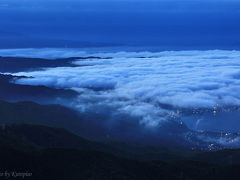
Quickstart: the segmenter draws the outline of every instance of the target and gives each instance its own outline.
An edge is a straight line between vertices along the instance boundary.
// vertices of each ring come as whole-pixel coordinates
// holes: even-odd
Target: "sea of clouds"
[[[13,74],[35,77],[34,78],[20,79],[15,82],[19,84],[38,85],[43,85],[51,87],[60,88],[73,89],[79,92],[79,97],[75,102],[71,102],[70,105],[83,112],[89,111],[99,113],[111,114],[111,117],[122,115],[128,115],[138,120],[142,124],[156,126],[173,117],[178,117],[175,111],[162,108],[162,104],[170,105],[174,107],[185,108],[212,108],[215,106],[236,106],[240,105],[240,51],[210,50],[212,51],[175,51],[153,52],[87,52],[76,49],[27,49],[23,50],[0,50],[1,56],[20,56],[49,58],[78,57],[86,57],[91,56],[100,57],[103,59],[92,58],[84,60],[80,59],[72,62],[77,67],[66,67],[48,68],[31,72],[21,72]]]

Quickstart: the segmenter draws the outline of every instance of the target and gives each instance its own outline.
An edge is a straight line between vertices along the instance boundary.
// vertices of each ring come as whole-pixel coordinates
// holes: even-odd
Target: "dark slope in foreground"
[[[226,148],[233,148],[230,146],[222,144],[216,142],[222,133],[213,133],[192,131],[182,124],[172,121],[167,122],[163,124],[153,132],[150,131],[137,123],[122,121],[111,126],[104,125],[108,122],[102,117],[97,114],[86,114],[75,111],[59,105],[41,105],[31,102],[27,102],[11,103],[3,101],[0,101],[0,109],[1,119],[0,124],[28,124],[43,125],[53,127],[64,128],[83,137],[97,141],[110,142],[117,141],[131,144],[148,145],[170,149],[174,151],[183,152],[188,151],[192,149],[197,150],[218,150]],[[228,140],[234,137],[236,141],[240,134],[233,133],[227,136]],[[207,138],[212,138],[212,141],[204,141],[204,139],[199,137],[203,136]],[[117,148],[122,145],[116,144]]]
[[[74,110],[63,107],[59,105],[41,105],[31,102],[27,102],[11,103],[3,101],[0,101],[0,109],[1,119],[0,124],[28,124],[43,125],[53,127],[64,128],[72,132],[87,138],[99,141],[104,141],[108,142],[117,141],[124,142],[132,144],[150,145],[154,145],[160,147],[166,147],[173,150],[183,151],[190,150],[189,144],[180,137],[172,135],[167,137],[166,133],[168,131],[175,131],[173,130],[180,127],[178,125],[176,128],[175,124],[165,127],[165,132],[161,131],[159,135],[148,133],[149,132],[146,130],[140,128],[144,128],[135,124],[124,124],[124,122],[109,129],[108,126],[104,126],[104,118],[96,116],[92,116],[92,114],[90,118],[84,114],[80,114]],[[122,146],[117,144],[116,144],[117,147]]]
[[[237,179],[240,166],[239,158],[240,154],[240,150],[228,150],[217,152],[192,155],[187,158],[182,156],[174,156],[174,158],[160,161],[129,159],[119,157],[102,151],[97,149],[100,144],[83,139],[62,129],[51,128],[42,126],[24,125],[15,125],[3,127],[0,131],[0,159],[1,157],[0,167],[1,171],[16,172],[25,172],[32,173],[31,179],[67,179],[71,180],[80,179],[87,179],[96,180],[101,179],[105,180],[116,179],[135,180],[178,179],[215,179]],[[209,157],[218,157],[222,162],[208,160]],[[233,162],[228,162],[227,156],[232,156],[232,158],[237,160]],[[106,149],[111,147],[104,146]]]
[[[93,131],[91,124],[86,124],[80,115],[76,112],[70,109],[57,105],[40,105],[35,103],[29,102],[11,103],[0,101],[0,109],[1,119],[0,124],[6,126],[15,124],[18,125],[16,129],[15,126],[11,126],[11,131],[14,131],[14,134],[25,139],[27,138],[30,142],[34,141],[36,145],[40,144],[38,145],[45,147],[70,147],[75,148],[84,143],[86,146],[86,142],[84,142],[72,133],[67,132],[60,129],[51,129],[50,127],[64,128],[84,137],[88,137],[86,132],[94,134],[96,137],[100,134],[103,138],[109,132],[102,130],[96,133]],[[176,150],[171,147],[169,147],[163,142],[156,147],[150,147],[145,145],[139,144],[135,144],[131,145],[127,143],[115,142],[109,138],[105,138],[104,144],[95,144],[93,149],[103,150],[101,151],[109,152],[126,157],[132,157],[141,158],[154,159],[163,158],[158,156],[164,154],[165,154],[164,158],[168,158],[170,154],[174,151],[189,151],[188,148],[182,147],[177,145],[173,147],[180,147]],[[37,128],[31,127],[33,125],[39,125],[49,126],[49,129],[45,128],[41,128],[41,126]],[[51,140],[51,136],[54,136],[56,141],[52,142]],[[22,124],[29,124],[24,126],[19,126]],[[90,142],[88,149],[90,148],[91,143]],[[42,138],[43,135],[46,138]],[[48,145],[48,139],[50,140]]]
[[[59,105],[41,105],[31,102],[27,102],[11,103],[3,101],[0,101],[0,109],[1,119],[0,123],[3,124],[23,124],[21,123],[32,124],[45,125],[55,127],[64,127],[68,129],[73,129],[71,130],[77,129],[81,130],[79,125],[78,123],[80,119],[77,113],[71,109],[65,108]]]

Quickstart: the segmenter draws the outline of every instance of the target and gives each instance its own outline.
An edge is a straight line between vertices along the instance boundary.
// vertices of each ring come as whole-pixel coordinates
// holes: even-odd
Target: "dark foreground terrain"
[[[205,152],[198,150],[192,151],[186,146],[179,144],[174,147],[167,144],[163,141],[160,141],[158,146],[152,146],[140,144],[124,143],[109,140],[98,142],[78,136],[81,134],[85,135],[84,122],[76,112],[58,105],[41,105],[31,102],[9,103],[4,101],[0,101],[1,126],[0,131],[0,173],[4,179],[6,171],[13,176],[17,173],[27,173],[25,179],[50,179],[67,179],[71,180],[88,179],[104,180],[115,179],[137,180],[176,179],[217,179],[238,179],[238,174],[240,166],[240,150],[225,150],[213,152]],[[63,129],[64,126],[68,130]]]
[[[12,172],[31,173],[29,177],[25,177],[25,179],[77,179],[75,180],[84,179],[118,179],[135,180],[178,179],[238,179],[238,175],[240,166],[240,150],[227,150],[216,152],[194,153],[190,153],[184,156],[179,154],[168,154],[160,153],[157,155],[160,160],[154,160],[130,157],[130,154],[133,153],[133,149],[126,146],[124,151],[118,150],[119,155],[116,155],[117,146],[109,144],[98,143],[84,139],[69,132],[63,129],[53,128],[42,126],[41,125],[19,125],[3,126],[0,131],[0,168],[1,172]],[[136,150],[136,154],[141,151],[142,147]],[[122,157],[128,154],[130,158]],[[166,154],[169,158],[165,159]]]

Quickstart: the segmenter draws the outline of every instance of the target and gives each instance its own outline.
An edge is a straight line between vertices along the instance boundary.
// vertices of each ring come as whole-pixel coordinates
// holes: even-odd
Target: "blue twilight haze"
[[[89,0],[91,1],[81,0],[59,1],[53,0],[49,1],[45,0],[25,0],[20,1],[16,0],[1,0],[0,5],[0,41],[1,39],[0,48],[42,47],[83,47],[116,46],[156,46],[163,50],[170,49],[239,49],[240,41],[240,1],[236,0],[229,1],[223,0],[218,1],[212,0],[205,1],[195,0],[172,0],[168,1],[164,0],[154,0],[150,1],[142,0]]]

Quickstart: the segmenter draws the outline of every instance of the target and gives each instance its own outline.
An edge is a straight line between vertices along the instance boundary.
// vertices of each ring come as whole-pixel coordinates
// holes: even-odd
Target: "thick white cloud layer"
[[[106,53],[92,53],[80,52],[76,50],[65,51],[61,50],[41,51],[38,55],[53,57],[53,54],[61,57],[80,56],[89,56],[112,57],[112,59],[93,59],[74,61],[77,67],[65,67],[51,68],[40,71],[15,73],[15,75],[22,75],[35,77],[31,79],[20,79],[16,83],[35,85],[43,85],[61,88],[72,88],[77,89],[80,93],[78,107],[84,111],[88,108],[106,105],[110,107],[115,107],[114,113],[125,113],[141,119],[141,123],[145,123],[155,125],[173,115],[174,113],[160,108],[158,104],[166,104],[181,107],[197,107],[210,108],[218,104],[223,106],[240,105],[240,51],[223,51],[219,50],[211,51],[170,51],[153,53],[151,52],[128,52]],[[24,56],[23,52],[20,56]]]

